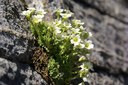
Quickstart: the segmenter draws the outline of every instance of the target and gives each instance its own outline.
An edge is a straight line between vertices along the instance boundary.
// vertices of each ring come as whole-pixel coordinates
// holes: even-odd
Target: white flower
[[[87,40],[89,41],[86,41],[85,45],[86,49],[90,49],[94,48],[94,43],[93,45],[91,40]]]
[[[63,23],[66,28],[71,28],[71,26],[72,28],[71,23],[67,23],[65,22]]]
[[[73,13],[61,13],[59,14],[63,17],[61,18],[67,19],[73,15]]]
[[[28,16],[32,13],[31,12],[30,10],[26,10],[28,11],[24,11],[20,14],[27,16]]]
[[[60,29],[62,28],[56,27],[55,28],[55,33],[57,34],[61,33],[61,30]]]
[[[55,11],[59,14],[63,12],[65,10],[63,9],[58,9]]]
[[[62,25],[62,20],[55,19],[55,21],[53,23],[54,25],[59,26],[61,23]]]
[[[89,80],[85,77],[83,77],[83,81],[86,82]]]
[[[35,8],[31,7],[29,7],[28,10],[22,12],[21,14],[26,16],[30,16],[30,14],[36,10]]]
[[[83,44],[79,44],[79,48],[84,48],[86,46]]]
[[[75,46],[79,45],[81,40],[79,35],[77,35],[73,37],[70,41],[73,45],[74,43],[74,47]]]
[[[64,34],[61,34],[61,37],[64,38],[64,39],[70,37]]]
[[[92,38],[92,33],[90,32],[88,32],[90,38],[91,36]]]
[[[45,16],[39,15],[33,15],[32,20],[33,18],[33,22],[38,23],[42,21],[42,18]]]
[[[73,19],[72,22],[73,24],[77,26],[78,25],[83,25],[85,23],[80,21],[82,20]]]
[[[89,49],[90,49],[94,48],[94,44],[91,43],[88,48]]]
[[[86,63],[82,63],[82,65],[80,65],[81,71],[82,71],[85,70],[83,71],[88,71],[87,66],[86,68]]]
[[[79,59],[79,61],[83,61],[86,60],[85,56],[81,56]]]
[[[80,29],[78,28],[72,28],[73,33],[75,33],[75,34],[80,32]]]
[[[82,26],[78,27],[82,30],[84,30],[84,27]]]

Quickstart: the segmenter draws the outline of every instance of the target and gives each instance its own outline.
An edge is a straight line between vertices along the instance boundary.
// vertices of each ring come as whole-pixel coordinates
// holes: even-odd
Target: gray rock
[[[94,35],[92,39],[95,45],[95,47],[91,56],[90,57],[90,61],[93,63],[94,67],[94,76],[92,72],[92,83],[89,85],[128,85],[128,41],[128,9],[126,4],[127,2],[127,0],[63,0],[65,4],[65,6],[69,8],[71,11],[75,13],[75,16],[85,22],[85,26],[90,27],[89,32],[90,30],[93,34]]]
[[[0,59],[0,85],[47,85],[46,83],[38,73],[32,69],[29,65],[16,62],[12,62],[8,60],[1,58]]]
[[[33,69],[27,64],[30,64],[32,55],[32,48],[34,47],[32,43],[33,39],[32,35],[28,29],[28,23],[24,16],[21,16],[20,12],[21,13],[24,9],[25,11],[24,4],[19,0],[0,0],[0,85],[46,85],[46,83],[40,75]],[[9,61],[10,60],[12,61]]]
[[[12,60],[20,61],[24,62],[28,62],[30,61],[30,57],[31,53],[30,48],[32,48],[32,43],[29,41],[33,38],[32,37],[28,35],[31,35],[29,31],[27,31],[28,25],[28,23],[25,19],[20,13],[24,10],[25,10],[23,4],[19,1],[21,0],[0,0],[0,54],[1,52],[0,57],[1,57]]]
[[[90,77],[91,77],[90,82],[89,80],[90,85],[124,85],[124,82],[123,84],[124,81],[122,82],[118,80],[121,79],[121,76],[117,76],[118,78],[119,79],[116,78],[112,75],[105,74],[101,73],[92,73]],[[95,83],[94,81],[95,79]]]

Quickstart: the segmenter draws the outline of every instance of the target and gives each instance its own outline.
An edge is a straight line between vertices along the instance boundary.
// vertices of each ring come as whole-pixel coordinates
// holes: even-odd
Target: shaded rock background
[[[85,22],[86,25],[85,26],[89,27],[89,30],[93,32],[93,39],[92,39],[95,45],[95,47],[92,54],[90,58],[90,60],[93,64],[94,67],[93,68],[94,71],[92,71],[91,76],[90,85],[128,85],[128,1],[126,0],[64,0],[65,5],[73,12],[75,13],[75,16]]]
[[[27,64],[20,63],[18,62],[14,62],[1,58],[0,59],[0,85],[46,85],[46,83],[38,73]]]
[[[89,84],[92,85],[128,85],[128,1],[126,0],[49,0],[49,2],[46,0],[42,2],[47,2],[46,4],[48,5],[48,9],[53,10],[56,8],[60,8],[62,7],[70,9],[71,11],[75,13],[76,18],[80,19],[85,22],[85,26],[89,28],[89,29],[93,34],[94,35],[92,39],[95,45],[95,49],[94,49],[90,58],[90,60],[94,66],[92,71],[91,71]],[[46,85],[46,82],[41,78],[40,74],[37,73],[30,64],[31,60],[32,52],[32,48],[35,48],[34,47],[32,43],[33,36],[32,38],[31,34],[28,29],[28,23],[26,19],[22,16],[20,14],[25,8],[24,0],[0,0],[0,85]],[[25,0],[27,4],[29,4],[33,1],[29,0]]]

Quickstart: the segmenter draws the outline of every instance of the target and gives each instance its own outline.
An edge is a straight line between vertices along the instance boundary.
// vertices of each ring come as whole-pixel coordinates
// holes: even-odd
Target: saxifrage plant
[[[91,64],[90,63],[86,57],[86,55],[90,53],[90,49],[92,49],[94,45],[93,45],[91,40],[88,38],[92,36],[91,32],[87,32],[85,28],[83,27],[84,23],[79,20],[78,20],[73,17],[73,13],[68,10],[62,9],[58,9],[54,10],[54,13],[55,19],[54,19],[50,21],[46,21],[43,19],[47,13],[44,9],[38,9],[31,7],[29,7],[28,10],[22,12],[22,14],[23,16],[24,14],[30,23],[30,28],[34,36],[35,35],[36,36],[38,43],[41,47],[45,49],[49,57],[48,69],[50,77],[53,79],[56,85],[69,85],[71,80],[77,78],[81,78],[84,80],[78,85],[82,85],[84,84],[83,82],[87,80],[88,72],[89,74],[89,69],[91,68]]]

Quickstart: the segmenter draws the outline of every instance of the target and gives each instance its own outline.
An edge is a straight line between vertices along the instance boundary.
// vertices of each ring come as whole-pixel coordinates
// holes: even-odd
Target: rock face
[[[28,23],[26,19],[20,14],[24,9],[25,11],[24,4],[19,0],[0,0],[0,85],[47,85],[47,83],[43,79],[40,74],[39,74],[31,67],[30,62],[31,62],[30,59],[32,56],[32,50],[33,46],[31,40],[32,42],[32,37],[30,32],[26,29],[28,29]]]
[[[65,4],[65,6],[69,8],[71,11],[75,13],[75,16],[85,22],[86,26],[90,28],[89,30],[94,34],[92,35],[94,35],[92,39],[95,45],[95,49],[94,49],[92,54],[90,58],[90,60],[93,64],[94,66],[93,70],[94,70],[91,74],[91,80],[90,85],[128,85],[128,37],[128,9],[127,0],[63,0]]]
[[[46,83],[38,73],[32,69],[29,65],[16,62],[12,62],[2,58],[0,58],[0,85],[46,85]]]
[[[28,22],[26,22],[24,18],[20,14],[24,9],[23,4],[18,0],[19,1],[15,0],[0,0],[0,54],[1,52],[0,57],[1,57],[12,60],[27,62],[29,62],[29,53],[30,53],[28,49],[32,46],[28,39],[27,40],[28,34],[29,33],[25,30],[27,30]]]

